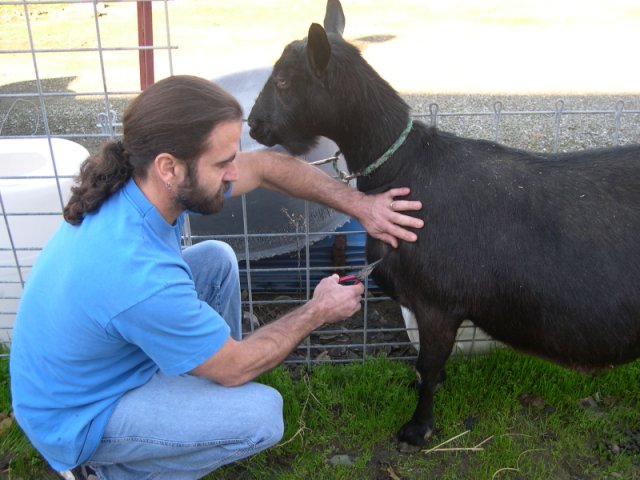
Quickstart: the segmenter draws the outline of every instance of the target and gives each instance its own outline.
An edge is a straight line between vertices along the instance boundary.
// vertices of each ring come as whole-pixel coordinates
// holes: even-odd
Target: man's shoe
[[[59,477],[64,480],[98,480],[98,477],[95,472],[92,468],[85,465],[81,465],[69,470],[58,472]]]

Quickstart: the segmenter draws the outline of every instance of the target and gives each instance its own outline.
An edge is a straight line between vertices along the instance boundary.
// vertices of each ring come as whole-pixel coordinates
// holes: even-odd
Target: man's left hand
[[[424,227],[424,220],[400,212],[421,210],[422,206],[420,201],[405,200],[397,199],[397,197],[404,197],[410,194],[410,188],[392,188],[384,193],[364,196],[367,204],[359,221],[371,236],[388,244],[394,248],[398,247],[398,239],[414,243],[418,238],[417,234],[407,228],[418,229]]]

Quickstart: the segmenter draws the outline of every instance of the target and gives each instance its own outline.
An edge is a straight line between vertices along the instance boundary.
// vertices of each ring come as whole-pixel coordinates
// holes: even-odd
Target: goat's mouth
[[[317,138],[309,140],[291,140],[284,142],[279,143],[290,153],[295,156],[303,155],[309,152],[317,143]]]
[[[249,135],[255,140],[267,147],[273,147],[277,145],[281,145],[285,149],[292,155],[297,156],[307,154],[317,143],[317,138],[305,139],[289,139],[283,140],[272,131],[267,131],[256,128],[250,128]]]
[[[249,135],[255,140],[260,143],[268,147],[272,147],[279,143],[278,138],[269,131],[252,125],[250,124]]]

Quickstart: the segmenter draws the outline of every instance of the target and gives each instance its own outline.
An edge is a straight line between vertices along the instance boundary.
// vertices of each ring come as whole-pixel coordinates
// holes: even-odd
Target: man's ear
[[[166,185],[175,185],[180,183],[184,180],[186,171],[184,162],[183,162],[172,155],[168,153],[160,153],[154,158],[153,166],[160,180]]]

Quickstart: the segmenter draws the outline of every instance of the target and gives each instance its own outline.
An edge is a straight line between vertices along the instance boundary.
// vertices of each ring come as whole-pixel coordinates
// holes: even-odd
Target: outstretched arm
[[[348,318],[360,310],[364,284],[346,286],[339,284],[337,274],[322,280],[315,289],[312,299],[305,304],[280,318],[260,328],[240,342],[230,337],[214,355],[194,369],[190,373],[208,378],[226,386],[241,385],[280,364],[301,341],[313,331],[324,325],[334,323]]]
[[[403,197],[410,193],[409,188],[395,188],[383,193],[372,195],[366,195],[334,179],[316,167],[291,156],[269,151],[255,151],[251,152],[238,152],[236,159],[240,178],[234,183],[233,196],[249,192],[259,187],[279,192],[294,197],[301,198],[328,206],[358,219],[370,235],[389,244],[395,248],[398,244],[398,239],[412,242],[417,240],[417,234],[407,228],[420,229],[425,224],[421,219],[406,215],[400,212],[421,210],[422,206],[420,201],[396,200],[396,197]]]

